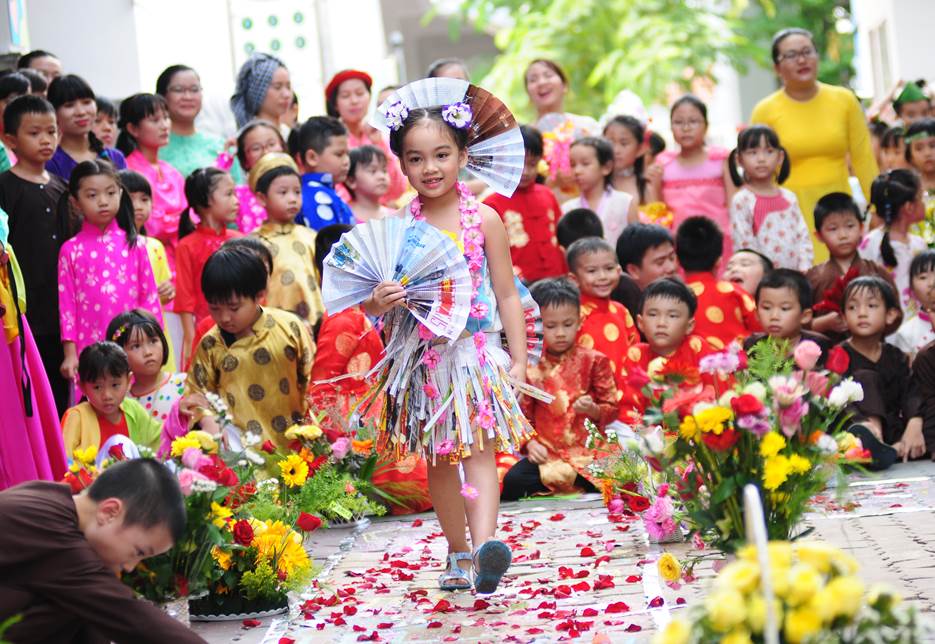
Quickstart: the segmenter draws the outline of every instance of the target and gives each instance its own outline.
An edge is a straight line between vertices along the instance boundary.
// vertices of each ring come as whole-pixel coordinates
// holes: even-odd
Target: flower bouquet
[[[302,544],[302,536],[291,527],[279,521],[261,521],[254,518],[247,518],[228,523],[226,530],[231,540],[211,548],[211,557],[219,574],[209,587],[210,592],[204,597],[192,599],[188,606],[194,621],[209,621],[266,616],[288,611],[288,592],[297,591],[304,587],[312,577],[313,570],[311,562]]]
[[[733,551],[744,536],[744,525],[739,492],[750,482],[761,490],[769,537],[776,539],[790,539],[811,498],[835,476],[843,461],[838,443],[845,440],[843,429],[848,418],[847,405],[862,398],[860,385],[831,371],[815,369],[820,351],[815,343],[803,342],[796,348],[793,359],[788,357],[787,343],[765,342],[756,347],[745,370],[739,370],[747,358],[736,347],[701,359],[700,373],[718,373],[714,382],[734,381],[724,392],[710,386],[687,391],[677,386],[650,384],[643,391],[650,403],[644,415],[644,423],[651,425],[642,436],[642,445],[650,464],[672,482],[689,524],[706,541],[725,551]],[[839,354],[832,352],[828,362],[842,373],[846,368]]]
[[[205,592],[217,575],[210,554],[213,548],[223,546],[231,540],[227,525],[233,513],[229,503],[232,493],[241,488],[240,481],[251,476],[249,468],[241,469],[240,475],[218,455],[218,443],[213,437],[203,431],[192,431],[172,441],[170,458],[166,465],[175,471],[184,498],[187,514],[186,530],[183,537],[166,553],[146,559],[133,571],[124,575],[124,581],[145,598],[158,603],[164,603]]]
[[[913,608],[901,605],[899,596],[884,588],[867,588],[857,575],[858,563],[849,555],[825,543],[803,541],[795,543],[780,541],[768,544],[769,577],[774,595],[773,616],[780,642],[794,644],[802,642],[832,642],[841,644],[886,643],[912,644],[930,641],[935,632],[919,618]],[[653,644],[673,644],[763,642],[768,624],[766,599],[761,588],[761,568],[756,550],[752,545],[739,549],[737,560],[723,567],[702,604],[689,610],[689,619],[673,619],[653,640]]]

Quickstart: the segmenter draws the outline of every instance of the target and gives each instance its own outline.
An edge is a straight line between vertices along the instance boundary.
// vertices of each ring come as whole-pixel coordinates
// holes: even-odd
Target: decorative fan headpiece
[[[488,91],[462,80],[449,78],[427,78],[410,83],[391,94],[373,115],[372,124],[379,129],[395,131],[401,127],[412,110],[420,108],[441,108],[443,119],[454,128],[467,129],[467,170],[502,195],[511,196],[519,184],[525,160],[525,148],[519,127],[510,111],[503,102]]]

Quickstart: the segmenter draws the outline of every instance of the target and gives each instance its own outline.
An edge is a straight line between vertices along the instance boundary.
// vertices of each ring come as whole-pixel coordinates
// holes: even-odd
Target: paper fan
[[[506,196],[512,196],[521,179],[525,158],[525,149],[519,127],[511,112],[502,101],[486,90],[462,80],[446,78],[429,78],[415,81],[397,90],[387,98],[373,116],[372,125],[389,132],[386,116],[388,106],[400,102],[409,109],[436,107],[461,102],[468,104],[472,112],[467,143],[468,162],[465,168],[497,192]]]
[[[397,281],[407,289],[406,307],[421,322],[439,336],[456,339],[464,329],[469,315],[472,292],[471,278],[465,259],[456,244],[440,230],[424,222],[392,217],[357,225],[343,236],[323,261],[322,294],[326,310],[332,314],[359,304],[368,298],[376,285],[383,281]]]
[[[517,288],[519,292],[526,330],[527,348],[527,360],[529,364],[535,365],[541,357],[544,337],[543,332],[543,326],[539,307],[526,286],[516,279]]]

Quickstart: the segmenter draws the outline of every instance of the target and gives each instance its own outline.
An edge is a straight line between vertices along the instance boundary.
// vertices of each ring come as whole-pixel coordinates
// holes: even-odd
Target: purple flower
[[[758,437],[762,438],[771,428],[771,426],[767,419],[769,417],[765,414],[749,414],[738,417],[736,422],[737,426],[752,433]]]
[[[348,453],[352,445],[350,439],[343,437],[338,437],[331,446],[332,452],[336,460],[342,460]]]

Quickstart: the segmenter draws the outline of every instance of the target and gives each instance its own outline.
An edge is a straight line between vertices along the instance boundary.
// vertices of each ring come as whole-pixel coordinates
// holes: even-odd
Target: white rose
[[[828,396],[828,401],[829,405],[835,408],[842,408],[852,402],[857,402],[862,401],[864,396],[862,386],[851,378],[846,378],[833,388]]]

